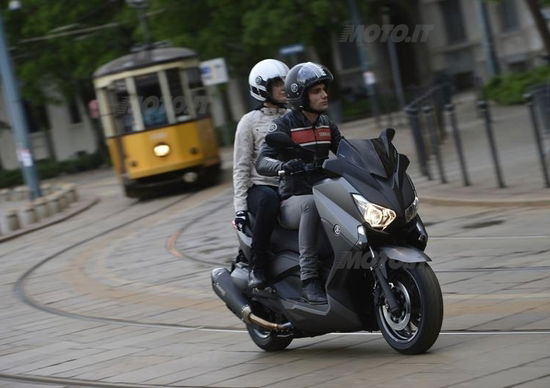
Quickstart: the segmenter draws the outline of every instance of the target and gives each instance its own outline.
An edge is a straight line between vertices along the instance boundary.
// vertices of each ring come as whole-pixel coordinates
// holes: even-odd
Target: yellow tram
[[[201,78],[198,59],[194,51],[184,48],[154,48],[123,56],[100,67],[94,74],[94,84],[107,145],[115,171],[123,184],[126,195],[130,197],[139,197],[156,187],[176,183],[191,183],[217,175],[221,164],[218,145],[212,121],[209,114],[209,103]]]

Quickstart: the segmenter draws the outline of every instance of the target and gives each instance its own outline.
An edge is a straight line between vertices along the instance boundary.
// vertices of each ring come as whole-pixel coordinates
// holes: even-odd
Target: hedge
[[[64,174],[69,174],[89,170],[100,167],[104,163],[99,153],[90,154],[84,153],[74,159],[58,162],[48,159],[40,160],[36,162],[37,170],[40,179],[46,179],[55,177]],[[0,188],[4,188],[22,185],[24,181],[21,170],[19,168],[14,170],[0,170]]]
[[[508,105],[515,104],[521,104],[525,102],[523,97],[523,93],[527,92],[529,87],[550,82],[550,66],[542,66],[526,72],[504,74],[493,78],[484,87],[484,92],[486,97],[500,104]]]

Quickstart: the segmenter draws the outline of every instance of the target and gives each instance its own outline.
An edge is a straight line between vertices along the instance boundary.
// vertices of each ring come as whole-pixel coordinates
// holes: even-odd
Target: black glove
[[[296,172],[305,170],[305,163],[300,159],[293,159],[286,162],[282,165],[282,169],[288,174]]]
[[[247,212],[243,210],[239,211],[237,211],[235,215],[235,219],[233,221],[233,225],[235,229],[242,232],[245,226],[248,222],[248,219]]]

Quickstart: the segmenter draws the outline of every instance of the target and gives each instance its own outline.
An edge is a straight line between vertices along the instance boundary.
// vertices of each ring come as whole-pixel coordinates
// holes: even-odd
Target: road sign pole
[[[16,150],[18,158],[22,167],[23,176],[26,184],[29,188],[33,199],[42,196],[38,175],[33,161],[31,145],[28,134],[28,128],[22,105],[17,83],[15,77],[11,60],[6,42],[2,17],[0,13],[0,72],[4,94],[10,117],[10,121],[16,143]]]

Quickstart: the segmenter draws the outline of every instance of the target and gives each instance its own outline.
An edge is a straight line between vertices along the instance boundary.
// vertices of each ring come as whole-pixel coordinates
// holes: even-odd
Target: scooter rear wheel
[[[390,312],[384,298],[376,309],[376,318],[380,329],[385,339],[391,347],[403,354],[418,354],[427,351],[437,339],[441,328],[443,315],[443,303],[440,286],[434,273],[427,263],[418,263],[413,267],[388,270],[388,282],[398,302],[402,307],[400,313],[395,315]]]
[[[247,324],[247,329],[252,340],[257,346],[266,351],[279,351],[284,349],[291,343],[293,338],[291,334],[287,335],[282,335],[273,331],[268,330],[253,324]],[[281,318],[276,316],[278,315],[259,304],[255,304],[251,307],[255,314],[267,320],[278,323],[283,323]]]

